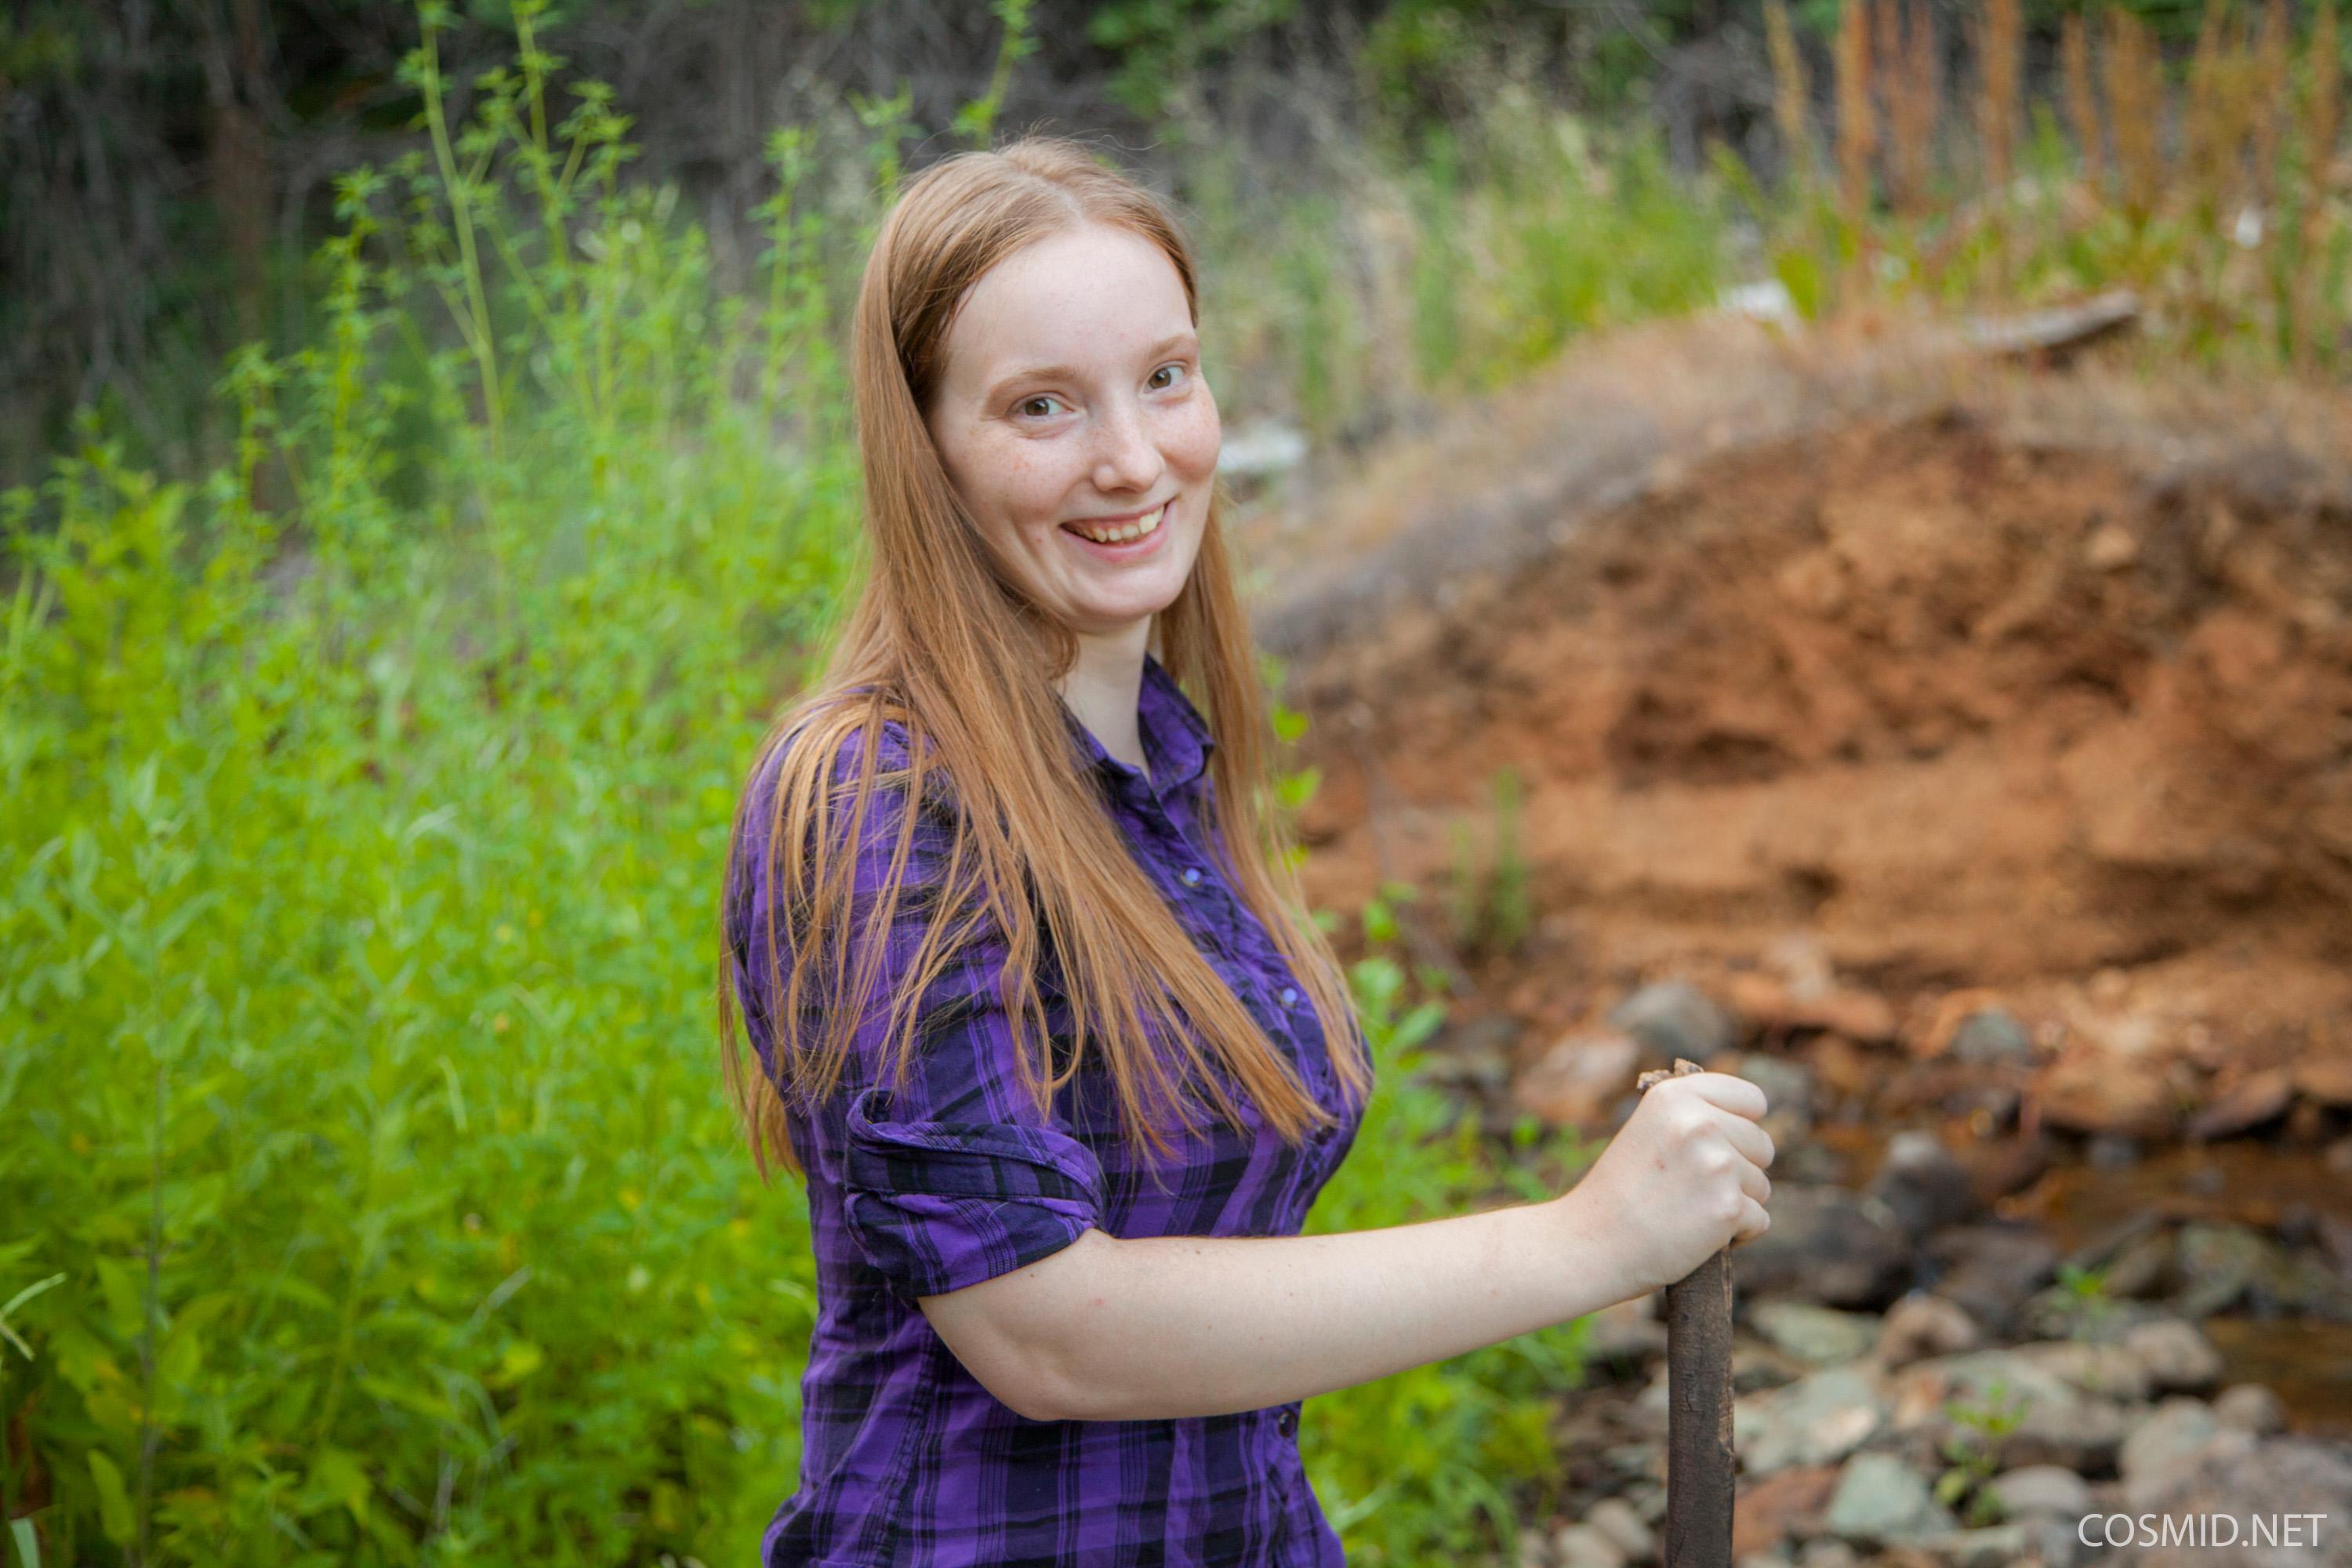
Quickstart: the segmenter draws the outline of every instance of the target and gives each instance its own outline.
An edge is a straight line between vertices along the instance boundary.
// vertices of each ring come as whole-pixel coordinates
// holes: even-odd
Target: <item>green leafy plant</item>
[[[2032,1404],[2021,1394],[2012,1397],[2005,1383],[1996,1379],[1986,1388],[1984,1401],[1948,1400],[1944,1413],[1961,1428],[1943,1442],[1939,1449],[1948,1466],[1935,1483],[1934,1495],[1938,1502],[1961,1510],[1962,1521],[1972,1527],[1999,1523],[2005,1514],[1990,1479],[1998,1468],[2003,1440],[2021,1423]]]

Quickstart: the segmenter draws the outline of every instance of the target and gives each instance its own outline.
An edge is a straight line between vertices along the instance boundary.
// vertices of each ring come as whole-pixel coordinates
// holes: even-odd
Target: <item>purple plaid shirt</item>
[[[835,1091],[811,1113],[792,1106],[788,1124],[804,1168],[820,1303],[802,1387],[803,1447],[799,1489],[782,1505],[762,1541],[766,1568],[1011,1568],[1249,1565],[1253,1568],[1335,1568],[1344,1555],[1302,1468],[1297,1437],[1302,1401],[1226,1415],[1160,1419],[1034,1421],[1013,1412],[963,1368],[913,1300],[972,1285],[1049,1256],[1093,1226],[1118,1237],[1296,1235],[1362,1121],[1328,1061],[1318,1017],[1286,960],[1205,852],[1205,762],[1214,743],[1201,715],[1157,660],[1147,656],[1138,712],[1150,776],[1112,758],[1066,707],[1065,717],[1126,840],[1204,953],[1340,1125],[1294,1152],[1245,1105],[1245,1131],[1209,1120],[1199,1134],[1170,1133],[1181,1156],[1154,1171],[1115,1125],[1107,1076],[1090,1062],[1041,1118],[1020,1086],[996,984],[1004,952],[1001,932],[952,961],[923,1002],[916,1058],[896,1093],[884,1083],[887,964]],[[765,967],[744,963],[766,921],[765,840],[775,772],[772,763],[746,789],[741,857],[729,870],[728,931],[748,1035],[773,1074]],[[890,957],[909,962],[929,913],[918,892],[941,884],[950,819],[926,803],[911,847]],[[863,894],[885,873],[905,795],[877,789],[859,850],[856,885]],[[1067,1024],[1067,1005],[1049,953],[1040,984],[1055,1033]],[[908,763],[907,735],[891,723],[879,747],[887,766]],[[857,736],[835,759],[835,784],[854,779]]]

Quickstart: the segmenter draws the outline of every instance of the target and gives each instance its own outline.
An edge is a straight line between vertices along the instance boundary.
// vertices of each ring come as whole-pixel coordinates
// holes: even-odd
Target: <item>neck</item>
[[[1079,635],[1077,657],[1057,684],[1064,700],[1113,758],[1141,770],[1146,766],[1139,731],[1139,705],[1143,666],[1152,623],[1147,616],[1129,628],[1104,636]]]

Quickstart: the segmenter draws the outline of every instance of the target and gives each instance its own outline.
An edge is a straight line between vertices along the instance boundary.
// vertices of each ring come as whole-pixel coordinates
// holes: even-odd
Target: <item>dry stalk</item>
[[[1834,58],[1837,112],[1837,153],[1840,174],[1840,201],[1843,220],[1858,234],[1865,227],[1869,215],[1871,163],[1877,137],[1872,100],[1872,0],[1847,0],[1842,13]]]
[[[1916,218],[1926,210],[1932,171],[1933,137],[1941,105],[1941,77],[1933,13],[1926,0],[1913,5],[1906,2],[1906,50],[1897,60],[1896,74],[1901,85],[1898,102],[1891,106],[1904,173],[1905,216]]]
[[[2268,0],[2254,68],[2256,82],[2254,99],[2255,119],[2253,127],[2254,200],[2264,215],[2265,241],[2278,228],[2273,214],[2276,195],[2281,145],[2292,107],[2292,36],[2285,0]]]
[[[1774,84],[1774,113],[1784,145],[1788,175],[1792,183],[1801,187],[1811,184],[1812,162],[1808,112],[1809,83],[1783,0],[1766,0],[1766,28]]]
[[[2061,52],[2066,110],[2080,150],[2084,184],[2094,194],[2105,185],[2105,161],[2093,79],[2087,26],[2081,13],[2067,15],[2062,25]]]
[[[2132,13],[2117,5],[2107,12],[2108,40],[2104,58],[2108,122],[2113,131],[2124,204],[2136,221],[2144,221],[2153,213],[2164,174],[2157,136],[2164,96],[2153,44],[2147,28]]]
[[[2332,216],[2330,210],[2331,177],[2339,123],[2338,43],[2335,0],[2315,0],[2315,14],[2305,53],[2310,76],[2303,117],[2305,175],[2302,244],[2294,287],[2292,357],[2298,371],[2311,369],[2319,329],[2320,289]]]
[[[2021,19],[2019,0],[1985,0],[1976,36],[1979,69],[1979,135],[1984,151],[1986,188],[1998,201],[2010,178],[2017,118]]]

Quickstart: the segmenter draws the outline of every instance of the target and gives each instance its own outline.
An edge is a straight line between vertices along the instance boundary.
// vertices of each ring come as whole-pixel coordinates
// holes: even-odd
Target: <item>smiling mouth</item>
[[[1067,530],[1098,543],[1118,543],[1142,538],[1152,532],[1162,523],[1173,498],[1168,502],[1131,522],[1113,525],[1072,522],[1062,525]]]

